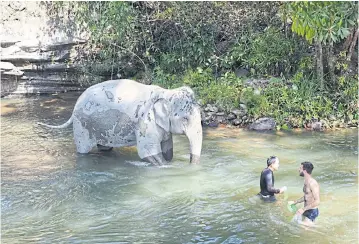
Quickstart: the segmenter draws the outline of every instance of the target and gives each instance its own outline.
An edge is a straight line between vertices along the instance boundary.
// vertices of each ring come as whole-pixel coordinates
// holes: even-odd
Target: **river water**
[[[98,153],[96,149],[89,155],[77,155],[73,141],[72,128],[54,130],[37,126],[36,121],[58,124],[65,122],[70,116],[78,94],[62,94],[58,95],[18,99],[1,99],[1,243],[295,243],[358,243],[358,129],[352,129],[329,132],[271,132],[264,133],[252,132],[241,129],[205,129],[201,165],[189,165],[188,140],[183,136],[174,136],[174,160],[169,166],[155,167],[140,161],[134,147],[116,149],[111,152]],[[298,175],[299,162],[310,160],[314,165],[313,176],[320,185],[321,202],[316,227],[306,229],[291,221],[294,215],[287,210],[286,202],[302,196],[303,178]],[[266,157],[276,154],[280,159],[280,168],[275,173],[275,187],[287,186],[289,191],[279,196],[276,203],[262,203],[254,197],[259,190],[259,176],[266,163]]]

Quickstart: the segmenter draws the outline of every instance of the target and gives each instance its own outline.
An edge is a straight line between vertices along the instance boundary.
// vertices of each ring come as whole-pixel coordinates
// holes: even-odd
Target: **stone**
[[[208,126],[211,127],[218,127],[219,123],[215,121],[213,121],[209,123]]]
[[[234,120],[233,120],[232,124],[236,126],[240,125],[242,122],[240,119],[236,119]]]
[[[247,111],[247,106],[245,104],[241,103],[242,104],[239,104],[240,109],[243,110]]]
[[[229,120],[232,120],[237,118],[235,114],[231,113],[227,116],[228,121]]]
[[[219,116],[224,116],[226,114],[223,112],[217,112],[216,115]]]
[[[207,104],[204,110],[206,112],[212,111],[211,110],[212,108],[210,104]]]
[[[274,119],[273,118],[265,117],[264,118],[260,118],[258,119],[248,127],[250,128],[248,129],[253,130],[261,131],[266,130],[274,130],[276,127],[276,123]]]
[[[244,77],[248,75],[249,73],[250,72],[246,69],[242,67],[235,69],[235,73],[237,77]]]
[[[28,64],[23,66],[19,66],[18,68],[23,71],[63,71],[74,70],[79,68],[78,66],[66,64],[66,63],[53,62],[51,63],[44,63],[38,64],[40,63],[32,64]]]
[[[312,124],[311,126],[313,130],[317,131],[321,131],[322,129],[322,122],[318,121],[313,123]]]
[[[336,117],[335,116],[331,114],[330,116],[329,114],[329,120],[331,121],[335,121],[336,119]]]
[[[68,50],[59,50],[57,51],[53,51],[41,53],[33,52],[26,52],[24,51],[16,53],[3,55],[1,59],[5,61],[16,62],[44,62],[63,61],[70,58],[70,51]]]
[[[222,123],[225,122],[225,117],[223,116],[217,116],[216,120],[218,123]]]
[[[232,113],[236,115],[238,119],[240,117],[241,117],[247,113],[243,110],[238,109],[234,109],[230,111]]]
[[[210,122],[208,121],[212,120],[212,116],[206,116],[204,119],[205,122]]]
[[[16,68],[12,63],[8,62],[0,62],[0,68],[1,70],[5,70],[6,71],[11,70]]]
[[[22,76],[24,72],[23,72],[19,70],[13,69],[15,70],[7,71],[3,72],[2,74],[6,75],[15,76]]]
[[[201,120],[204,121],[205,121],[206,116],[204,111],[201,111]]]
[[[218,112],[218,108],[214,106],[212,106],[210,111],[216,113]]]

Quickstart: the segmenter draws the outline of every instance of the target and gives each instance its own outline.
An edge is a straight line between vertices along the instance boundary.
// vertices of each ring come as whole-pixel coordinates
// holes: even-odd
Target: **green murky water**
[[[52,130],[35,126],[37,121],[61,124],[69,118],[77,95],[65,94],[58,96],[21,99],[2,99],[1,135],[1,243],[238,243],[358,243],[358,129],[322,133],[302,132],[259,133],[233,129],[205,129],[201,165],[188,165],[188,142],[184,136],[175,136],[175,156],[171,166],[153,167],[139,160],[135,148],[116,149],[109,153],[99,153],[95,150],[90,155],[77,155],[72,138],[72,129]],[[320,214],[317,221],[317,227],[307,230],[291,222],[293,215],[286,209],[286,201],[298,199],[302,194],[303,178],[298,176],[299,163],[308,160],[314,163],[313,175],[321,186]],[[275,172],[276,187],[288,186],[288,193],[279,196],[277,204],[269,204],[253,201],[253,197],[259,190],[259,176],[266,163],[266,157],[277,154],[281,161],[279,171]]]

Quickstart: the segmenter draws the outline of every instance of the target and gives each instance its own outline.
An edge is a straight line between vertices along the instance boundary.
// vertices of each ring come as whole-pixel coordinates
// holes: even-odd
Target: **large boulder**
[[[262,131],[267,130],[274,130],[276,127],[276,123],[274,119],[273,118],[265,117],[264,118],[260,118],[255,121],[255,122],[250,125],[249,124],[249,129],[252,130]]]

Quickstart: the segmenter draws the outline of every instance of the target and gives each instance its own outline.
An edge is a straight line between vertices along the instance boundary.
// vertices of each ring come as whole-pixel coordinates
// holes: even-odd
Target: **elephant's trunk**
[[[202,128],[200,124],[199,128],[197,128],[194,130],[189,130],[186,134],[187,138],[189,139],[190,147],[190,163],[199,163],[200,161],[201,152],[202,146]]]

